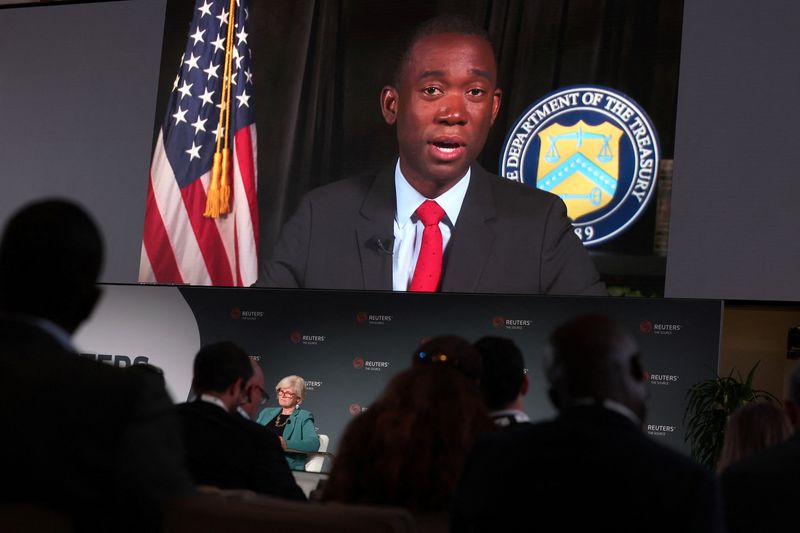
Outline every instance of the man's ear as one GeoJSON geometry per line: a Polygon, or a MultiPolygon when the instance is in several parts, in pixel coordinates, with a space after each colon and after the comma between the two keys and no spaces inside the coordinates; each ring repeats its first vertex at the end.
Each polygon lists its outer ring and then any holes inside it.
{"type": "Polygon", "coordinates": [[[226,392],[234,399],[234,405],[240,405],[243,401],[245,393],[245,384],[243,378],[236,378],[238,379],[231,384],[226,392]]]}
{"type": "Polygon", "coordinates": [[[399,94],[396,88],[392,86],[386,86],[382,89],[380,99],[381,111],[387,124],[394,125],[396,121],[397,115],[398,98],[399,94]]]}
{"type": "Polygon", "coordinates": [[[639,354],[635,354],[631,359],[630,368],[630,373],[634,380],[641,383],[646,383],[649,379],[649,374],[645,371],[641,362],[641,358],[639,354]]]}
{"type": "Polygon", "coordinates": [[[502,96],[502,89],[496,88],[493,94],[491,123],[493,125],[499,112],[501,104],[502,96]]]}
{"type": "Polygon", "coordinates": [[[523,380],[519,391],[522,396],[526,395],[529,389],[529,380],[527,374],[523,374],[523,380]]]}
{"type": "Polygon", "coordinates": [[[249,404],[252,400],[252,393],[253,387],[252,383],[248,383],[243,387],[242,392],[242,399],[244,404],[249,404]]]}

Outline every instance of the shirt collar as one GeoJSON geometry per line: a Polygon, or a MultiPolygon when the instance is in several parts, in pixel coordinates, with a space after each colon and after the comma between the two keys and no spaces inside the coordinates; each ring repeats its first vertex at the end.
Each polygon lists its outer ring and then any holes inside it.
{"type": "Polygon", "coordinates": [[[530,422],[530,420],[526,413],[522,411],[514,409],[505,409],[501,410],[490,411],[490,417],[492,417],[497,425],[504,426],[508,425],[508,420],[504,419],[513,418],[518,423],[530,422]]]}
{"type": "Polygon", "coordinates": [[[38,327],[50,334],[66,351],[75,352],[77,351],[72,343],[69,333],[63,328],[57,324],[49,320],[39,317],[30,317],[30,321],[38,327]]]}
{"type": "Polygon", "coordinates": [[[224,402],[219,397],[209,394],[204,393],[200,395],[199,399],[204,402],[219,406],[219,407],[228,412],[228,409],[224,402]]]}
{"type": "MultiPolygon", "coordinates": [[[[402,228],[410,219],[416,210],[427,198],[421,194],[409,184],[401,170],[399,157],[395,169],[396,213],[396,222],[402,228]]],[[[451,226],[455,226],[461,208],[469,185],[471,174],[471,168],[468,168],[466,174],[449,190],[434,199],[445,212],[451,226]]]]}

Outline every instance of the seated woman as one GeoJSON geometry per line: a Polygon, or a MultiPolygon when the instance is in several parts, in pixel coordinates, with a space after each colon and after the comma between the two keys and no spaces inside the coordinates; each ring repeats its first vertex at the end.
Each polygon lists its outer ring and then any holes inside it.
{"type": "Polygon", "coordinates": [[[793,429],[788,417],[781,406],[770,401],[753,401],[735,410],[730,416],[726,427],[722,449],[717,467],[719,473],[732,464],[741,460],[755,452],[782,442],[791,436],[793,429]]]}
{"type": "MultiPolygon", "coordinates": [[[[280,380],[275,388],[278,401],[280,407],[266,408],[258,415],[257,422],[275,431],[280,438],[283,449],[296,450],[302,452],[315,452],[319,450],[320,442],[316,430],[312,413],[299,407],[306,396],[306,387],[304,378],[292,374],[280,380]]],[[[306,458],[306,454],[286,452],[286,458],[292,470],[304,470],[306,458]]]]}
{"type": "Polygon", "coordinates": [[[414,512],[442,512],[447,510],[455,484],[468,451],[479,433],[494,429],[482,401],[477,380],[480,370],[480,355],[467,341],[454,337],[440,337],[427,342],[415,352],[412,367],[394,376],[376,401],[349,423],[341,440],[330,476],[324,488],[323,499],[350,503],[377,504],[402,506],[414,512]]]}

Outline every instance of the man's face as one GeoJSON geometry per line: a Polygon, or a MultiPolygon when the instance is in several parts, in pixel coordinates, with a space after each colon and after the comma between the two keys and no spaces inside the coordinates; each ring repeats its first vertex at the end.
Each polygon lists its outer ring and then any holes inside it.
{"type": "Polygon", "coordinates": [[[381,96],[382,111],[388,124],[396,124],[401,169],[408,182],[423,194],[427,191],[444,192],[462,177],[483,148],[490,127],[494,122],[500,105],[501,91],[496,88],[496,65],[490,45],[477,36],[453,34],[440,34],[423,38],[416,42],[408,59],[402,69],[398,87],[385,87],[381,96]]]}
{"type": "Polygon", "coordinates": [[[253,368],[254,372],[245,389],[245,401],[242,407],[251,419],[255,420],[257,416],[266,403],[267,399],[264,374],[258,364],[251,360],[251,364],[253,368]]]}

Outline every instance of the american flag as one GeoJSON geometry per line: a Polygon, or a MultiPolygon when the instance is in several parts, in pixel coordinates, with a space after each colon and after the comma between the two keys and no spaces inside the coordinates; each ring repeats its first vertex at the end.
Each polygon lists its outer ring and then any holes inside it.
{"type": "Polygon", "coordinates": [[[168,108],[153,155],[147,198],[139,281],[146,282],[230,286],[248,286],[256,281],[258,270],[258,218],[256,160],[256,131],[253,104],[253,81],[250,50],[248,44],[246,0],[212,0],[197,0],[187,43],[170,97],[168,108]],[[204,217],[220,120],[227,37],[232,10],[234,12],[232,48],[229,146],[231,150],[230,212],[215,218],[204,217]]]}

